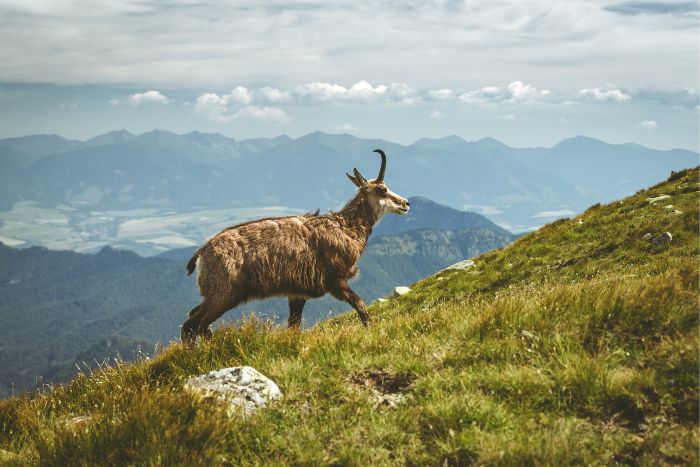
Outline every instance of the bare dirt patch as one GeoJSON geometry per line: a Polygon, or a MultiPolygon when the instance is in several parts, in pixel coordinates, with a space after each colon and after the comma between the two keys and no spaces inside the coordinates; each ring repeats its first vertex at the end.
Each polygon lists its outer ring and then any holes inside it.
{"type": "Polygon", "coordinates": [[[393,373],[381,368],[365,370],[355,374],[350,377],[351,390],[356,390],[367,391],[375,406],[382,406],[394,408],[401,404],[405,403],[410,397],[410,393],[411,386],[416,379],[414,375],[408,372],[393,373]]]}

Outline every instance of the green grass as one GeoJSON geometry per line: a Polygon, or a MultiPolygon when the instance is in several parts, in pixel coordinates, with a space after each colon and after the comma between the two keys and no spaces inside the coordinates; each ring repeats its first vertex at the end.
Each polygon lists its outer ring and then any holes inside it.
{"type": "Polygon", "coordinates": [[[298,334],[252,319],[237,327],[223,327],[207,342],[190,351],[174,343],[153,359],[133,364],[118,364],[39,393],[0,402],[0,463],[21,465],[166,464],[356,464],[504,464],[508,465],[625,464],[637,465],[698,464],[698,264],[699,256],[698,169],[693,169],[620,202],[594,207],[575,219],[557,221],[505,248],[479,257],[471,271],[446,271],[415,284],[411,294],[369,307],[375,326],[363,330],[354,314],[346,314],[298,334]],[[286,396],[250,417],[228,416],[220,405],[196,399],[180,388],[188,377],[222,367],[250,364],[276,381],[286,396]],[[642,237],[647,231],[656,235],[669,230],[674,238],[670,245],[654,247],[642,237]],[[381,392],[403,391],[397,404],[386,403],[381,392]],[[668,193],[672,198],[652,205],[645,198],[668,193]],[[69,422],[75,416],[88,416],[80,422],[69,422]]]}

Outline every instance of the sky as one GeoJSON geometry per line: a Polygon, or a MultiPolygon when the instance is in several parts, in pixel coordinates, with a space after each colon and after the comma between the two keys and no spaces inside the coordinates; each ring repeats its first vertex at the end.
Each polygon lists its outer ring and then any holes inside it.
{"type": "Polygon", "coordinates": [[[700,18],[697,1],[514,1],[269,1],[251,5],[236,1],[104,1],[0,0],[0,138],[48,132],[79,140],[122,128],[137,134],[154,129],[215,132],[238,139],[286,134],[295,138],[317,130],[410,143],[422,137],[439,137],[456,134],[470,141],[491,136],[516,147],[550,146],[563,139],[582,134],[614,143],[633,142],[660,149],[683,148],[698,151],[700,18]]]}

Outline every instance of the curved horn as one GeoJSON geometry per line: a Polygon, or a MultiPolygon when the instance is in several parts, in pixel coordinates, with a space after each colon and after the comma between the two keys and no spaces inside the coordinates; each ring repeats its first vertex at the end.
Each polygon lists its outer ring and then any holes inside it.
{"type": "Polygon", "coordinates": [[[386,156],[382,149],[376,149],[372,152],[376,152],[381,156],[382,160],[381,165],[379,172],[379,174],[376,180],[382,182],[383,182],[386,168],[386,156]]]}

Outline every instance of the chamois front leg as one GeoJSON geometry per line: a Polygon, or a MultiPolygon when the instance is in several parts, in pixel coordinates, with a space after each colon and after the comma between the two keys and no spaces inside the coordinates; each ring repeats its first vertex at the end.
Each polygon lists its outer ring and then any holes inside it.
{"type": "Polygon", "coordinates": [[[365,303],[361,297],[357,294],[346,284],[341,284],[336,290],[331,291],[331,295],[337,299],[345,302],[351,305],[356,311],[363,325],[367,326],[371,324],[371,320],[367,312],[365,303]]]}
{"type": "Polygon", "coordinates": [[[305,304],[306,300],[304,299],[288,297],[289,310],[288,327],[294,329],[299,329],[301,324],[302,314],[303,308],[305,304]]]}

